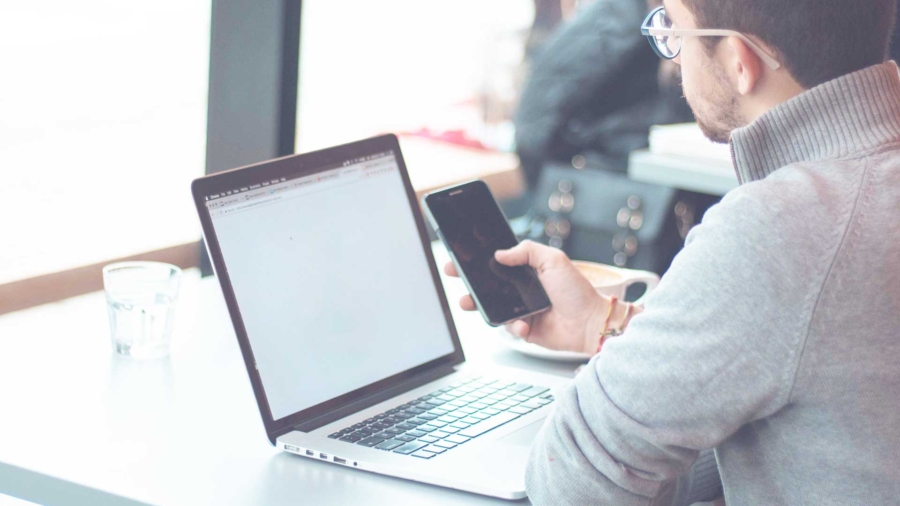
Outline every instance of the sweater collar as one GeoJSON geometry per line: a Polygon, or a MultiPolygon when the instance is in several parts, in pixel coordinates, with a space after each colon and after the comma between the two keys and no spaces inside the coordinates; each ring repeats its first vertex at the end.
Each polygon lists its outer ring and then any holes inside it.
{"type": "Polygon", "coordinates": [[[771,109],[749,125],[732,131],[731,146],[738,178],[741,183],[759,180],[780,168],[794,163],[841,158],[857,152],[865,151],[900,139],[900,76],[895,62],[886,62],[841,77],[813,88],[771,109]]]}

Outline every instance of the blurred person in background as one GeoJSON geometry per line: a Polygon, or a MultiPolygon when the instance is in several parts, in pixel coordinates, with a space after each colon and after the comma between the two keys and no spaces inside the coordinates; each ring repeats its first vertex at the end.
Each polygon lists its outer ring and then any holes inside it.
{"type": "MultiPolygon", "coordinates": [[[[651,125],[693,121],[693,116],[682,95],[676,65],[666,61],[663,65],[640,33],[634,31],[658,0],[596,0],[577,3],[555,0],[536,0],[536,19],[529,45],[528,75],[515,116],[516,148],[530,189],[525,198],[530,208],[524,219],[516,220],[518,235],[560,248],[573,258],[663,273],[682,246],[685,235],[717,197],[637,182],[629,179],[625,173],[630,152],[647,147],[651,125]],[[572,18],[553,25],[569,11],[572,18]]],[[[522,213],[521,209],[507,210],[513,217],[522,213]]],[[[632,289],[630,300],[639,294],[632,289]]]]}

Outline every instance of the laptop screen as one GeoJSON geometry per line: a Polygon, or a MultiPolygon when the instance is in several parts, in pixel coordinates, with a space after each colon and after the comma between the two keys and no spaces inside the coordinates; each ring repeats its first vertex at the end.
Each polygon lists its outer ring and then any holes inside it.
{"type": "Polygon", "coordinates": [[[393,150],[340,162],[312,175],[272,178],[204,197],[274,421],[454,352],[454,346],[393,150]]]}

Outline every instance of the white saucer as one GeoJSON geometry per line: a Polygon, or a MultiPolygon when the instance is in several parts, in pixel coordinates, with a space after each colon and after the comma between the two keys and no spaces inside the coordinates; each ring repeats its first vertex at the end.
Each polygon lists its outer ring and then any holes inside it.
{"type": "Polygon", "coordinates": [[[556,361],[567,362],[586,362],[590,360],[591,355],[577,352],[552,350],[527,342],[522,339],[511,334],[503,327],[498,327],[497,332],[503,342],[512,349],[523,354],[537,358],[556,361]]]}

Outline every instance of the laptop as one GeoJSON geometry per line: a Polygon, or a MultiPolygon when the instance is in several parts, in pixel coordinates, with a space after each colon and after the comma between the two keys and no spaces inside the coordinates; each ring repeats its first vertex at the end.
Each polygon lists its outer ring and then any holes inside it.
{"type": "Polygon", "coordinates": [[[429,237],[395,136],[387,135],[315,152],[290,156],[200,178],[191,185],[206,244],[226,302],[269,441],[279,449],[307,459],[507,499],[525,497],[524,472],[530,444],[553,405],[555,391],[566,383],[563,378],[510,368],[475,369],[467,365],[433,255],[429,237]]]}

